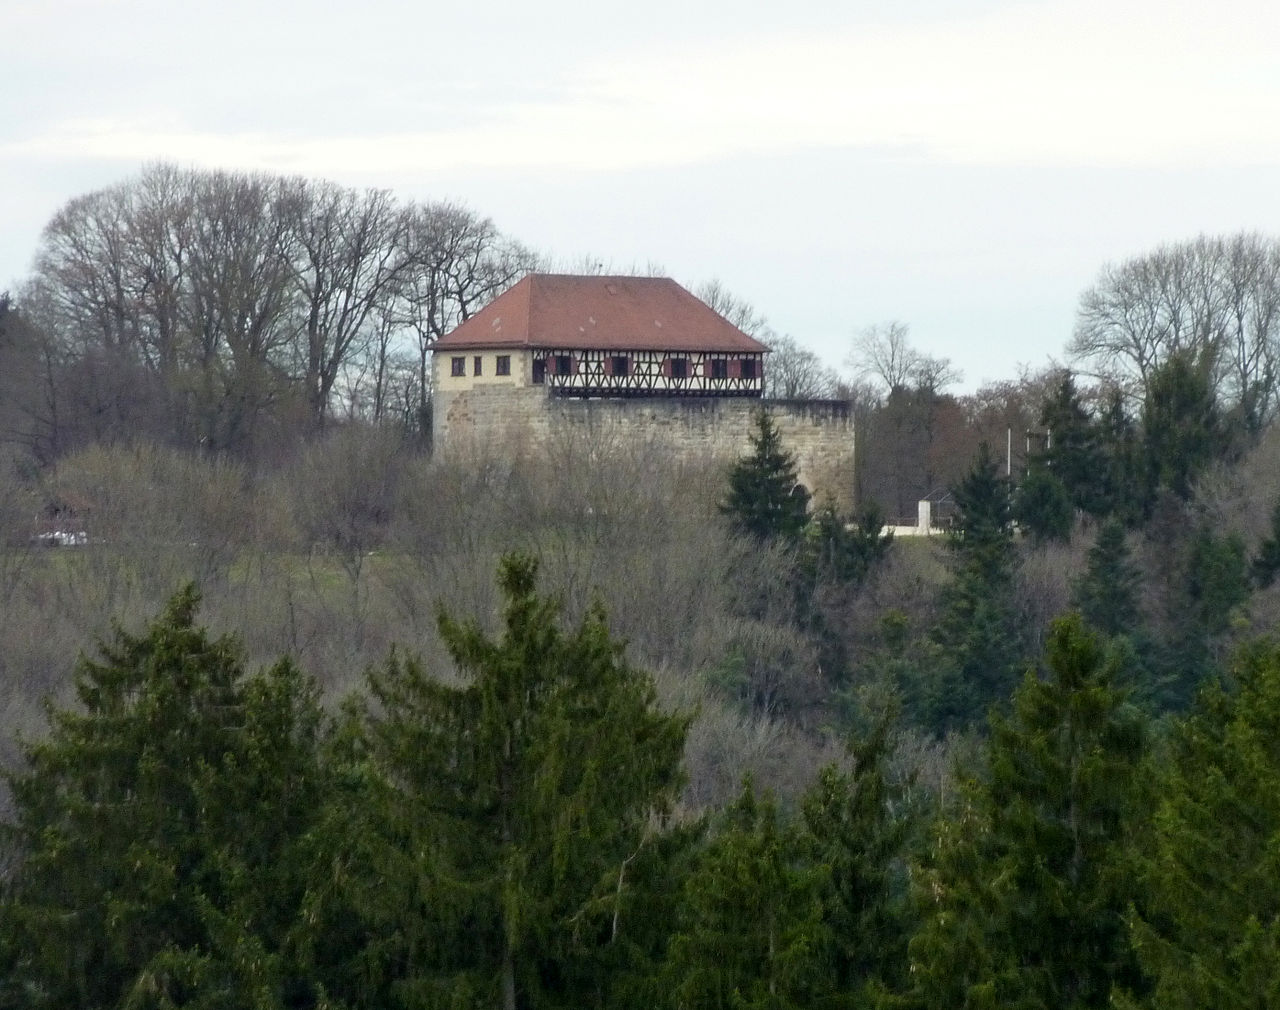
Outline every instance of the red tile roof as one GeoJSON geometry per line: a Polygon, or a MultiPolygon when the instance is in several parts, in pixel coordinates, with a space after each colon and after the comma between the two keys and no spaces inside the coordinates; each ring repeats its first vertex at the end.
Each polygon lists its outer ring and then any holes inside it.
{"type": "Polygon", "coordinates": [[[530,274],[435,344],[435,349],[511,348],[702,351],[760,353],[768,348],[736,327],[670,278],[624,276],[620,277],[530,274]]]}

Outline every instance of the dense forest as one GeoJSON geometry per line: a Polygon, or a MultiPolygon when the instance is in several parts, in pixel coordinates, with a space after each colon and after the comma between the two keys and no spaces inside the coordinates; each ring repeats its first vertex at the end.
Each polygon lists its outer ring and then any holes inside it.
{"type": "Polygon", "coordinates": [[[858,423],[858,507],[851,516],[795,495],[794,461],[764,413],[742,460],[678,460],[582,435],[540,458],[433,460],[428,426],[430,343],[543,258],[461,206],[411,206],[320,182],[155,167],[116,187],[72,200],[46,228],[29,283],[0,302],[0,678],[4,688],[0,1007],[1254,1007],[1279,1005],[1280,645],[1270,638],[1280,611],[1279,244],[1258,235],[1197,238],[1104,267],[1082,301],[1064,366],[956,396],[950,363],[916,352],[903,324],[870,327],[851,341],[851,375],[839,376],[713,281],[700,294],[770,344],[770,394],[850,399],[858,423]],[[883,528],[930,497],[948,525],[937,537],[893,539],[883,528]]]}

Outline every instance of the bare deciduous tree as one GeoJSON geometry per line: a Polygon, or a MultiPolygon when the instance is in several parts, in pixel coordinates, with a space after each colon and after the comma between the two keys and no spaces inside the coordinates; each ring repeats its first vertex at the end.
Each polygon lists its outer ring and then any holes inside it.
{"type": "Polygon", "coordinates": [[[908,389],[939,394],[963,377],[948,358],[926,355],[910,345],[908,324],[896,321],[865,327],[855,338],[849,362],[859,377],[877,382],[886,394],[908,389]]]}
{"type": "Polygon", "coordinates": [[[443,202],[409,207],[405,213],[406,265],[397,287],[396,321],[412,335],[417,357],[420,414],[425,417],[430,390],[430,351],[434,343],[524,275],[539,266],[539,258],[531,250],[501,235],[493,222],[458,204],[443,202]]]}
{"type": "Polygon", "coordinates": [[[943,391],[962,377],[948,359],[924,354],[910,345],[908,325],[898,321],[867,327],[858,334],[849,360],[859,378],[876,389],[881,399],[866,419],[860,452],[859,478],[861,491],[895,518],[912,516],[918,499],[938,491],[941,483],[948,478],[957,435],[964,425],[957,401],[943,391]]]}
{"type": "Polygon", "coordinates": [[[40,431],[38,419],[42,378],[42,356],[38,335],[23,311],[16,307],[8,292],[0,292],[0,459],[5,458],[9,446],[25,455],[39,456],[38,446],[40,431]]]}
{"type": "Polygon", "coordinates": [[[193,240],[192,226],[195,210],[195,198],[190,175],[163,163],[146,170],[131,190],[132,204],[129,226],[128,271],[134,280],[132,311],[136,313],[140,352],[148,367],[171,382],[189,361],[189,348],[183,345],[187,332],[183,315],[193,240]]]}
{"type": "Polygon", "coordinates": [[[55,215],[43,234],[32,280],[20,295],[25,314],[46,338],[46,420],[56,452],[95,438],[152,436],[213,449],[250,450],[266,442],[264,424],[319,427],[334,408],[374,418],[411,415],[417,428],[427,413],[429,345],[538,264],[533,252],[503,236],[491,221],[450,203],[404,209],[386,191],[356,191],[329,183],[239,173],[184,170],[161,164],[148,167],[138,178],[72,200],[55,215]],[[416,381],[410,382],[405,363],[416,350],[416,381]],[[418,405],[406,414],[402,400],[412,392],[418,405]]]}
{"type": "Polygon", "coordinates": [[[730,292],[719,279],[714,278],[693,288],[692,293],[735,326],[747,334],[767,343],[773,335],[764,316],[756,311],[750,303],[730,292]]]}
{"type": "Polygon", "coordinates": [[[196,213],[189,276],[188,326],[193,354],[187,388],[194,408],[189,419],[196,429],[192,433],[206,448],[238,449],[252,443],[264,408],[281,392],[286,364],[298,329],[292,310],[291,238],[281,206],[286,196],[280,181],[264,176],[215,173],[195,178],[196,213]]]}
{"type": "Polygon", "coordinates": [[[1152,252],[1104,267],[1094,285],[1082,297],[1069,353],[1096,376],[1125,389],[1131,396],[1144,397],[1153,373],[1172,356],[1183,352],[1212,362],[1216,393],[1225,409],[1239,409],[1255,430],[1267,422],[1275,411],[1280,347],[1280,243],[1257,234],[1239,234],[1226,237],[1206,237],[1161,247],[1152,252]]]}
{"type": "Polygon", "coordinates": [[[129,195],[121,186],[76,197],[57,212],[44,229],[34,271],[43,284],[46,296],[42,303],[48,320],[67,334],[68,341],[79,346],[96,346],[108,351],[131,349],[136,335],[126,268],[126,251],[128,244],[129,195]]]}
{"type": "Polygon", "coordinates": [[[839,381],[835,372],[823,363],[816,353],[800,345],[793,337],[787,335],[768,339],[770,350],[765,371],[766,397],[778,399],[819,399],[835,397],[839,381]]]}
{"type": "Polygon", "coordinates": [[[314,422],[323,427],[336,381],[350,358],[363,351],[381,317],[390,312],[399,279],[408,266],[403,233],[407,223],[387,191],[371,190],[361,193],[331,184],[295,180],[290,186],[288,213],[290,233],[298,251],[295,269],[304,338],[303,382],[314,422]]]}
{"type": "Polygon", "coordinates": [[[131,197],[126,187],[115,187],[74,198],[51,219],[42,235],[33,277],[19,294],[23,310],[47,343],[42,349],[46,367],[47,417],[57,419],[47,443],[57,451],[85,439],[114,438],[145,428],[141,417],[152,405],[147,402],[150,386],[143,371],[135,297],[139,279],[131,273],[131,197]]]}

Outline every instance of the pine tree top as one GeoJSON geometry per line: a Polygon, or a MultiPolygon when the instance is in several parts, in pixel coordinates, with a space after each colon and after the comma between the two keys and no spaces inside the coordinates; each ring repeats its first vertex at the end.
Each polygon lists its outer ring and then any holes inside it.
{"type": "Polygon", "coordinates": [[[755,430],[750,436],[752,451],[737,462],[729,476],[729,494],[720,508],[737,530],[763,543],[779,540],[797,541],[808,524],[809,493],[799,482],[795,456],[785,449],[779,430],[767,411],[759,410],[754,419],[755,430]]]}

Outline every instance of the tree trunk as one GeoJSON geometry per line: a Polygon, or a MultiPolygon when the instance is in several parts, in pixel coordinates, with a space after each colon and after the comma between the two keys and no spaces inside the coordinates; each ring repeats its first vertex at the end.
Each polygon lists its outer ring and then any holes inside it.
{"type": "Polygon", "coordinates": [[[502,961],[502,1000],[503,1010],[516,1010],[516,994],[514,960],[513,953],[508,942],[504,949],[502,961]]]}

